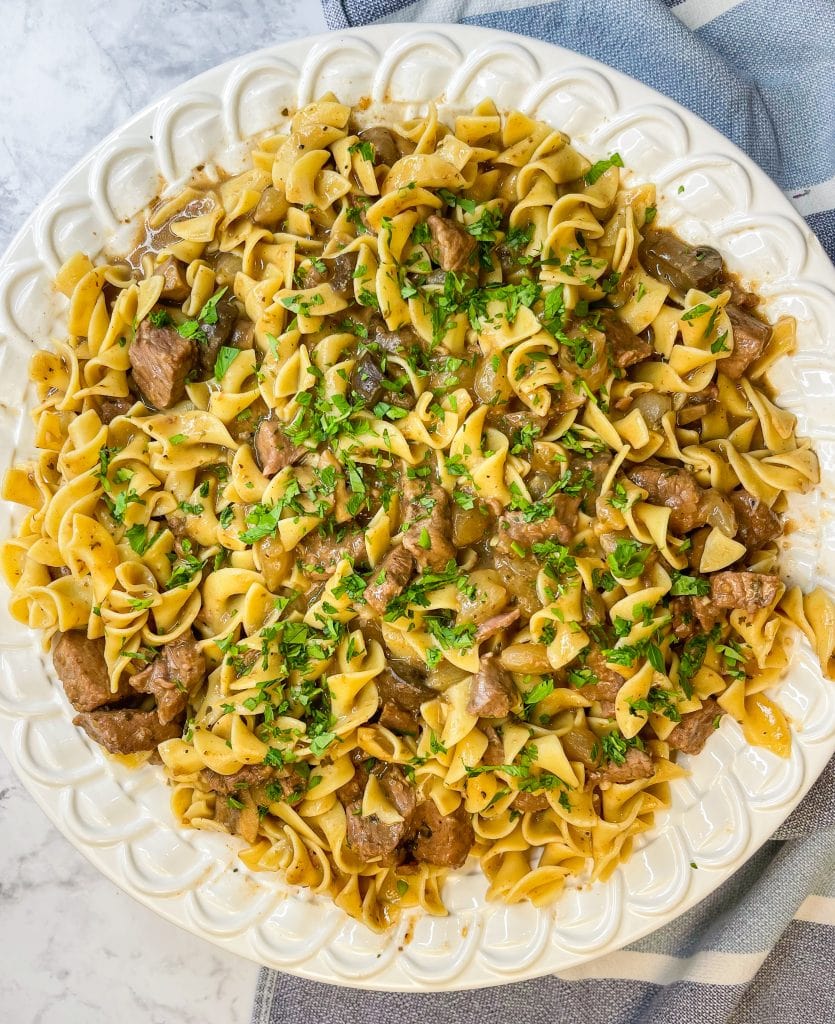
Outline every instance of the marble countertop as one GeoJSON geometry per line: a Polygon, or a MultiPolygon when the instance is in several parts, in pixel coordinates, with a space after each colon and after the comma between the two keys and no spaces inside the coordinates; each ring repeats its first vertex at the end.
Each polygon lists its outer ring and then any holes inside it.
{"type": "MultiPolygon", "coordinates": [[[[168,923],[126,896],[98,872],[57,832],[21,786],[7,761],[0,755],[0,1018],[20,1024],[225,1024],[245,1024],[249,1019],[258,970],[255,965],[222,951],[168,923]]],[[[270,5],[247,0],[92,0],[85,4],[59,4],[51,0],[4,5],[4,25],[0,40],[0,252],[28,214],[65,172],[105,135],[146,104],[193,75],[250,50],[326,29],[317,0],[274,0],[270,5]]]]}

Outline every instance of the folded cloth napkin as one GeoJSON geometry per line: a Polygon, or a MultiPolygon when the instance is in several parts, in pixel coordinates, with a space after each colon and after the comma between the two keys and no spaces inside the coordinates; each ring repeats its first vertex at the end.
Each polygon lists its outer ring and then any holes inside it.
{"type": "MultiPolygon", "coordinates": [[[[429,1021],[457,1024],[488,1021],[539,1024],[831,1024],[835,1019],[835,764],[833,760],[799,808],[752,859],[710,897],[676,921],[623,950],[562,973],[534,981],[477,991],[413,994],[363,992],[299,980],[276,972],[261,971],[252,1024],[416,1024],[429,1021]]],[[[701,115],[741,147],[784,189],[835,260],[835,6],[831,0],[774,3],[763,0],[620,0],[608,3],[566,0],[322,0],[331,28],[347,28],[375,21],[462,22],[529,34],[589,55],[642,80],[701,115]]]]}

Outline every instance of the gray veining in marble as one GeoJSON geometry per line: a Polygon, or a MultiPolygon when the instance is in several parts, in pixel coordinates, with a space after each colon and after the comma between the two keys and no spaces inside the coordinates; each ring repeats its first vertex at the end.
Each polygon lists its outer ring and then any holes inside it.
{"type": "MultiPolygon", "coordinates": [[[[184,932],[140,906],[95,871],[46,820],[0,754],[0,1021],[18,1024],[243,1024],[249,1020],[257,967],[184,932]]],[[[0,0],[0,251],[31,210],[81,156],[133,113],[191,76],[248,51],[326,29],[317,0],[165,0],[156,3],[133,0],[0,0]]]]}

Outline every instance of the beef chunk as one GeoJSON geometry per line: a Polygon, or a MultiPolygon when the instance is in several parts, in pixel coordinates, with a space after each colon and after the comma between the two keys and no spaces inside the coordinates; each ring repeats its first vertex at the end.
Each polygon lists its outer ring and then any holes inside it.
{"type": "Polygon", "coordinates": [[[126,415],[135,403],[134,399],[130,397],[120,398],[107,397],[109,398],[99,398],[99,418],[103,424],[110,424],[117,416],[126,415]]]}
{"type": "Polygon", "coordinates": [[[504,748],[504,744],[502,738],[494,727],[484,722],[479,722],[479,730],[486,736],[488,743],[481,759],[482,763],[486,765],[499,765],[505,763],[504,748]]]}
{"type": "Polygon", "coordinates": [[[112,710],[96,710],[79,714],[73,720],[74,724],[83,728],[90,738],[113,754],[128,754],[154,750],[160,742],[181,736],[182,726],[177,722],[162,724],[156,712],[127,709],[112,710]]]}
{"type": "Polygon", "coordinates": [[[194,368],[197,357],[197,348],[194,340],[182,337],[173,326],[156,327],[147,319],[141,322],[128,352],[134,380],[147,404],[160,409],[169,408],[184,398],[186,379],[194,368]]]}
{"type": "Polygon", "coordinates": [[[104,639],[91,640],[83,632],[74,630],[62,634],[53,648],[53,661],[56,672],[63,685],[66,695],[75,709],[82,712],[88,712],[122,699],[131,693],[127,683],[121,680],[116,693],[111,692],[110,678],[104,655],[105,645],[104,639]]]}
{"type": "Polygon", "coordinates": [[[362,797],[369,773],[366,765],[370,757],[360,748],[354,748],[349,755],[354,768],[354,775],[345,783],[337,789],[336,794],[340,802],[346,806],[350,803],[354,803],[362,797]]]}
{"type": "Polygon", "coordinates": [[[604,767],[593,769],[586,774],[587,785],[600,785],[603,789],[614,783],[622,784],[651,777],[654,771],[652,759],[648,753],[635,747],[630,747],[627,752],[624,762],[620,764],[611,761],[604,767]]]}
{"type": "Polygon", "coordinates": [[[532,544],[553,538],[564,544],[569,543],[574,535],[580,502],[580,498],[558,493],[553,499],[554,514],[545,519],[527,521],[523,510],[506,510],[499,518],[496,551],[505,553],[512,552],[514,544],[528,550],[532,544]]]}
{"type": "Polygon", "coordinates": [[[363,860],[380,857],[385,858],[393,854],[402,841],[408,837],[411,831],[416,802],[414,787],[409,784],[400,768],[394,764],[382,765],[378,764],[372,769],[389,801],[402,817],[403,821],[386,824],[373,815],[365,816],[361,815],[362,801],[361,794],[346,806],[347,845],[363,860]]]}
{"type": "Polygon", "coordinates": [[[520,608],[512,608],[501,612],[489,618],[478,624],[475,635],[475,643],[479,643],[493,636],[512,625],[520,618],[520,608]]]}
{"type": "Polygon", "coordinates": [[[601,715],[605,717],[611,717],[614,713],[614,702],[618,692],[625,682],[624,677],[608,666],[600,648],[592,646],[586,658],[585,665],[597,676],[597,681],[582,686],[578,691],[589,700],[599,702],[601,715]]]}
{"type": "Polygon", "coordinates": [[[636,334],[615,314],[608,314],[603,317],[602,325],[613,364],[622,369],[647,359],[653,354],[653,346],[636,334]]]}
{"type": "Polygon", "coordinates": [[[717,719],[724,711],[712,697],[705,700],[701,708],[683,715],[680,723],[677,724],[668,737],[667,741],[672,749],[676,749],[688,754],[700,754],[709,736],[714,732],[717,719]]]}
{"type": "Polygon", "coordinates": [[[448,562],[455,559],[455,549],[451,542],[452,526],[449,495],[439,486],[433,483],[423,494],[413,481],[407,481],[406,486],[408,500],[405,518],[411,524],[403,536],[402,545],[413,556],[420,570],[428,568],[436,572],[444,569],[448,562]],[[431,503],[431,508],[425,507],[431,503]]]}
{"type": "Polygon", "coordinates": [[[771,326],[737,306],[728,304],[725,308],[732,325],[734,346],[731,354],[717,361],[717,369],[733,380],[739,379],[762,354],[771,336],[771,326]]]}
{"type": "Polygon", "coordinates": [[[741,489],[728,494],[728,496],[735,513],[737,521],[737,539],[750,550],[757,550],[781,534],[781,525],[779,517],[771,510],[767,504],[745,490],[741,489]]]}
{"type": "Polygon", "coordinates": [[[216,304],[217,321],[211,324],[201,322],[201,329],[207,341],[199,343],[197,347],[198,357],[198,373],[201,380],[213,376],[217,357],[221,347],[227,344],[238,319],[237,308],[228,296],[224,295],[216,304]]]}
{"type": "Polygon", "coordinates": [[[463,865],[475,840],[471,817],[462,804],[451,814],[443,816],[431,798],[419,804],[413,818],[414,836],[410,847],[415,860],[442,867],[457,868],[463,865]]]}
{"type": "Polygon", "coordinates": [[[363,530],[349,529],[338,534],[325,534],[317,530],[306,536],[298,546],[298,562],[303,566],[303,570],[308,577],[314,580],[324,580],[329,578],[339,561],[344,557],[350,558],[355,565],[363,565],[367,558],[363,530]]]}
{"type": "Polygon", "coordinates": [[[189,297],[191,290],[186,278],[184,265],[174,257],[169,257],[156,269],[155,273],[163,278],[163,287],[160,297],[163,302],[182,303],[189,297]]]}
{"type": "Polygon", "coordinates": [[[190,694],[205,680],[207,669],[205,657],[191,637],[182,636],[165,645],[159,656],[148,666],[130,678],[130,684],[137,692],[155,695],[157,703],[157,713],[163,725],[179,717],[186,708],[190,694]]]}
{"type": "Polygon", "coordinates": [[[375,679],[381,703],[381,709],[379,719],[380,724],[395,731],[413,734],[417,732],[421,705],[436,696],[436,692],[426,685],[406,666],[398,664],[397,669],[391,664],[375,679]]]}
{"type": "Polygon", "coordinates": [[[718,387],[714,382],[698,392],[687,396],[677,414],[677,425],[684,426],[697,423],[714,410],[718,404],[718,387]]]}
{"type": "Polygon", "coordinates": [[[265,418],[260,421],[254,437],[254,448],[257,461],[265,476],[272,477],[282,469],[299,461],[307,451],[306,447],[294,445],[287,436],[278,421],[269,418],[265,418]]]}
{"type": "Polygon", "coordinates": [[[401,156],[396,134],[389,128],[382,126],[372,126],[359,132],[358,135],[361,140],[372,144],[374,148],[373,162],[375,166],[383,164],[391,168],[401,156]]]}
{"type": "Polygon", "coordinates": [[[460,271],[467,267],[476,246],[476,239],[453,220],[432,213],[427,220],[431,237],[429,248],[431,257],[444,271],[460,271]]]}
{"type": "Polygon", "coordinates": [[[505,717],[518,702],[518,692],[509,673],[500,666],[493,654],[488,654],[481,657],[477,673],[473,676],[466,710],[473,715],[489,718],[505,717]]]}
{"type": "Polygon", "coordinates": [[[414,570],[414,560],[409,551],[402,547],[397,547],[390,550],[386,555],[377,571],[373,572],[364,593],[365,600],[372,609],[380,615],[384,613],[389,602],[395,597],[400,595],[408,584],[414,570]]]}
{"type": "Polygon", "coordinates": [[[209,769],[203,769],[200,773],[201,782],[210,790],[220,795],[227,796],[246,788],[263,786],[274,779],[277,770],[266,765],[248,765],[229,775],[224,775],[209,769]]]}
{"type": "Polygon", "coordinates": [[[645,269],[663,283],[671,285],[677,291],[683,293],[693,288],[708,292],[718,286],[724,273],[723,261],[718,251],[708,246],[693,246],[682,241],[670,231],[658,230],[649,232],[639,247],[639,257],[645,269]]]}
{"type": "Polygon", "coordinates": [[[703,499],[705,493],[692,473],[682,468],[669,466],[654,462],[647,462],[629,469],[626,473],[630,480],[648,492],[648,501],[653,504],[663,505],[671,509],[670,528],[680,536],[705,523],[705,515],[702,509],[703,499]]]}
{"type": "Polygon", "coordinates": [[[717,608],[732,609],[742,609],[748,612],[767,607],[776,599],[781,582],[778,576],[764,573],[724,571],[712,574],[710,599],[717,608]]]}
{"type": "Polygon", "coordinates": [[[688,639],[698,633],[709,633],[723,618],[722,610],[717,608],[710,597],[683,597],[673,598],[668,605],[672,620],[673,633],[680,639],[688,639]]]}

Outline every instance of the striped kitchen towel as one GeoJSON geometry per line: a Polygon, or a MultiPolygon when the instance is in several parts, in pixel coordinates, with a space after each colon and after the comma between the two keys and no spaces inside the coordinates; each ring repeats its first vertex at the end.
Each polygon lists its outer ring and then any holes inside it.
{"type": "MultiPolygon", "coordinates": [[[[833,761],[800,807],[766,845],[717,892],[676,921],[623,950],[561,974],[534,981],[473,992],[425,994],[369,993],[309,982],[262,970],[252,1019],[255,1024],[416,1024],[421,1022],[548,1024],[829,1024],[835,1023],[835,765],[833,761]]],[[[601,0],[416,0],[322,0],[331,28],[347,28],[375,21],[468,23],[531,35],[596,58],[651,85],[703,117],[746,151],[781,186],[835,261],[835,5],[832,0],[601,0]]]]}

